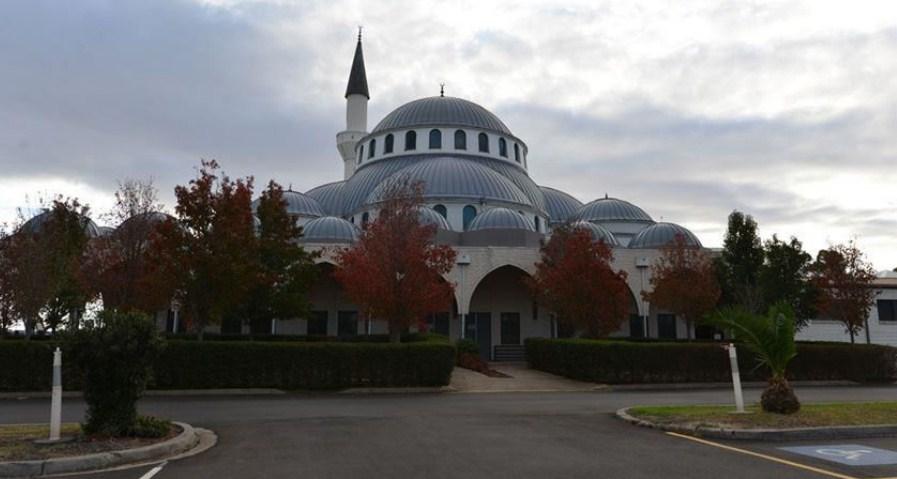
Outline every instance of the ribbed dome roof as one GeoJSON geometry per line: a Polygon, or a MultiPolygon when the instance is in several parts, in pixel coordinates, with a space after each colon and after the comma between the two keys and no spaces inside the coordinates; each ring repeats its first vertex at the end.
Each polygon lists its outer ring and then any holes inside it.
{"type": "Polygon", "coordinates": [[[495,115],[476,103],[458,98],[448,97],[429,97],[412,101],[397,108],[383,118],[371,133],[375,133],[395,129],[401,129],[426,126],[456,126],[477,128],[496,131],[509,135],[513,135],[505,124],[495,115]]]}
{"type": "Polygon", "coordinates": [[[366,204],[374,204],[381,200],[383,194],[391,182],[406,178],[412,182],[423,182],[423,194],[425,198],[455,198],[473,200],[500,201],[533,207],[531,203],[524,193],[510,180],[493,170],[474,161],[450,157],[438,157],[417,162],[398,171],[383,181],[367,196],[366,204]]]}
{"type": "MultiPolygon", "coordinates": [[[[290,190],[283,191],[283,198],[286,203],[286,211],[289,215],[316,218],[328,215],[319,202],[314,198],[306,194],[290,190]]],[[[255,199],[252,204],[253,212],[257,209],[260,199],[255,199]]]]}
{"type": "Polygon", "coordinates": [[[621,199],[604,197],[585,204],[573,217],[578,220],[593,221],[622,221],[645,222],[653,222],[652,218],[643,210],[637,206],[621,199]]]}
{"type": "Polygon", "coordinates": [[[358,228],[353,224],[343,219],[334,217],[327,216],[312,220],[305,224],[303,228],[303,236],[299,239],[302,241],[319,243],[342,242],[353,242],[358,239],[359,232],[358,228]]]}
{"type": "Polygon", "coordinates": [[[540,186],[540,189],[543,195],[546,207],[552,224],[562,223],[572,218],[575,213],[581,209],[583,205],[579,200],[568,194],[559,190],[550,187],[540,186]]]}
{"type": "Polygon", "coordinates": [[[136,235],[145,236],[159,223],[163,222],[172,217],[170,215],[160,212],[147,212],[134,215],[122,222],[115,230],[117,235],[126,235],[132,232],[136,235]]]}
{"type": "Polygon", "coordinates": [[[490,229],[518,229],[531,231],[535,231],[534,225],[528,218],[517,212],[506,208],[492,208],[477,216],[470,224],[468,230],[475,231],[490,229]]]}
{"type": "Polygon", "coordinates": [[[316,187],[304,193],[309,197],[315,199],[323,209],[326,215],[337,216],[342,216],[344,204],[343,191],[346,181],[337,181],[316,187]]]}
{"type": "MultiPolygon", "coordinates": [[[[48,209],[44,209],[42,212],[31,218],[20,227],[20,231],[28,232],[34,234],[38,234],[49,220],[52,216],[52,211],[48,209]]],[[[101,235],[98,226],[88,217],[79,215],[82,224],[86,234],[90,238],[95,238],[101,235]]]]}
{"type": "Polygon", "coordinates": [[[431,208],[425,207],[420,207],[418,217],[420,223],[426,225],[435,225],[437,229],[452,230],[447,220],[438,212],[431,208]]]}
{"type": "Polygon", "coordinates": [[[675,239],[677,235],[681,235],[688,246],[702,247],[701,243],[695,235],[687,229],[677,224],[661,222],[663,223],[657,223],[642,230],[631,240],[628,246],[630,248],[660,248],[671,244],[675,239]]]}
{"type": "Polygon", "coordinates": [[[611,232],[601,225],[581,220],[570,224],[571,229],[583,229],[587,231],[591,234],[593,241],[603,241],[610,246],[619,246],[619,243],[611,232]]]}

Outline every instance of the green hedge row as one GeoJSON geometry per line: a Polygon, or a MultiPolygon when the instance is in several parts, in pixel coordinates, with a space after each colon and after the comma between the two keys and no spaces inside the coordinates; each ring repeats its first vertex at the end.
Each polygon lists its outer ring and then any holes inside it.
{"type": "MultiPolygon", "coordinates": [[[[527,339],[526,344],[527,363],[533,368],[579,380],[616,384],[641,383],[725,382],[731,381],[731,372],[727,352],[717,343],[676,343],[573,339],[527,339]]],[[[798,343],[798,353],[788,368],[788,378],[794,380],[847,380],[861,382],[887,382],[897,380],[897,348],[877,345],[853,345],[841,343],[798,343]]],[[[739,369],[744,380],[765,380],[767,372],[756,367],[756,360],[746,348],[739,348],[739,369]]]]}
{"type": "MultiPolygon", "coordinates": [[[[439,386],[448,384],[455,361],[455,349],[449,342],[434,340],[398,344],[380,343],[271,342],[196,341],[168,340],[161,356],[155,365],[151,389],[258,388],[303,389],[335,389],[353,387],[384,387],[439,386]]],[[[0,391],[27,391],[50,390],[52,351],[58,342],[0,341],[0,391]]],[[[63,378],[65,389],[78,389],[79,373],[66,361],[63,353],[63,378]]]]}

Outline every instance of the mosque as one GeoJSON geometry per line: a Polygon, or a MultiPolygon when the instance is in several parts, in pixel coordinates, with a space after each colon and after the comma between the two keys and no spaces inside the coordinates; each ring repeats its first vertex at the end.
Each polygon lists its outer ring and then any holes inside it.
{"type": "MultiPolygon", "coordinates": [[[[359,35],[346,89],[346,129],[335,136],[343,164],[344,178],[303,192],[287,192],[288,210],[304,228],[301,240],[309,250],[349,244],[357,239],[361,228],[376,215],[381,191],[399,176],[423,183],[425,206],[421,213],[422,220],[437,225],[437,242],[453,246],[458,252],[456,267],[445,278],[456,285],[453,309],[430,318],[429,326],[434,332],[478,341],[483,357],[495,359],[519,358],[525,338],[561,335],[549,311],[541,310],[521,281],[535,271],[541,241],[559,224],[576,224],[613,247],[615,269],[627,271],[632,300],[630,320],[617,335],[682,338],[712,334],[707,331],[688,331],[684,322],[641,301],[653,263],[660,253],[659,249],[681,234],[693,246],[702,246],[696,236],[678,224],[655,221],[647,212],[626,200],[605,196],[585,204],[561,190],[537,184],[528,173],[529,147],[499,117],[472,101],[442,95],[418,99],[397,107],[369,130],[367,112],[370,97],[361,42],[359,35]]],[[[365,324],[334,282],[326,281],[312,293],[313,318],[278,322],[277,333],[342,335],[385,332],[385,324],[365,324]]],[[[334,267],[324,255],[320,266],[324,271],[334,267]]]]}
{"type": "MultiPolygon", "coordinates": [[[[346,90],[346,129],[335,136],[343,166],[344,178],[302,192],[285,191],[288,213],[304,228],[300,241],[307,249],[324,252],[318,259],[321,276],[311,293],[312,312],[309,318],[278,320],[269,325],[223,324],[219,331],[227,333],[254,332],[259,333],[343,336],[386,333],[386,322],[364,321],[329,273],[334,269],[333,247],[347,247],[357,240],[364,225],[375,217],[382,192],[396,177],[422,183],[425,208],[421,208],[421,220],[437,226],[436,242],[452,246],[457,252],[456,266],[444,278],[456,286],[452,309],[428,318],[427,329],[456,339],[467,338],[477,342],[483,358],[495,360],[523,360],[523,340],[532,337],[557,337],[571,334],[558,327],[551,312],[540,308],[522,281],[534,273],[542,243],[557,225],[568,224],[583,228],[613,248],[613,269],[625,271],[631,295],[630,318],[614,336],[672,339],[710,338],[717,334],[712,328],[692,325],[644,301],[641,293],[649,288],[650,270],[664,247],[680,235],[691,245],[704,248],[696,236],[682,225],[655,221],[646,211],[623,199],[604,196],[584,204],[559,189],[537,184],[528,174],[529,148],[499,117],[472,101],[442,95],[414,100],[396,108],[368,130],[367,108],[370,97],[359,33],[346,90]]],[[[866,327],[871,342],[897,345],[897,277],[882,276],[876,283],[878,298],[866,327]]],[[[849,341],[841,324],[817,318],[797,334],[800,340],[849,341]]],[[[156,315],[160,329],[184,331],[175,310],[156,315]]],[[[86,220],[90,236],[108,234],[110,229],[86,220]]],[[[45,213],[28,222],[35,228],[47,217],[45,213]]]]}

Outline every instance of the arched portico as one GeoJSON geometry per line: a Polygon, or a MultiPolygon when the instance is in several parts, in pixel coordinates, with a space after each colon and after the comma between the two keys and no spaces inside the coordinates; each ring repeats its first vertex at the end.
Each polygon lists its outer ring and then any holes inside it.
{"type": "Polygon", "coordinates": [[[480,345],[480,355],[486,359],[494,359],[496,350],[520,351],[525,338],[532,337],[549,337],[551,333],[551,323],[546,313],[540,311],[525,282],[530,277],[530,273],[519,266],[507,264],[493,269],[480,277],[472,286],[468,304],[469,308],[464,320],[464,337],[474,340],[480,345]]]}

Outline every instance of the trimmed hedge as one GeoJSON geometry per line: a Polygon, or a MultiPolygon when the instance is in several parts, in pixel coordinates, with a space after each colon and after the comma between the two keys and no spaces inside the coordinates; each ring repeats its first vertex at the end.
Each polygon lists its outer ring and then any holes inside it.
{"type": "MultiPolygon", "coordinates": [[[[617,384],[640,383],[721,382],[732,381],[728,355],[719,343],[675,342],[638,342],[607,340],[567,339],[534,339],[526,339],[526,358],[530,367],[575,379],[594,382],[617,384]]],[[[789,365],[787,377],[792,380],[847,380],[861,382],[890,382],[897,379],[897,348],[887,346],[834,343],[797,343],[798,354],[789,365]]],[[[766,380],[766,371],[757,368],[753,355],[744,348],[739,348],[739,367],[743,380],[766,380]]]]}
{"type": "MultiPolygon", "coordinates": [[[[394,344],[387,343],[234,341],[203,341],[169,340],[154,367],[154,375],[151,387],[155,389],[265,388],[294,389],[336,389],[352,387],[387,387],[440,386],[448,384],[455,361],[455,348],[447,342],[432,338],[425,341],[394,344]]],[[[0,391],[26,391],[49,390],[52,370],[52,351],[59,342],[0,341],[0,391]]],[[[63,373],[64,387],[71,390],[79,387],[79,375],[63,353],[63,373]]]]}

